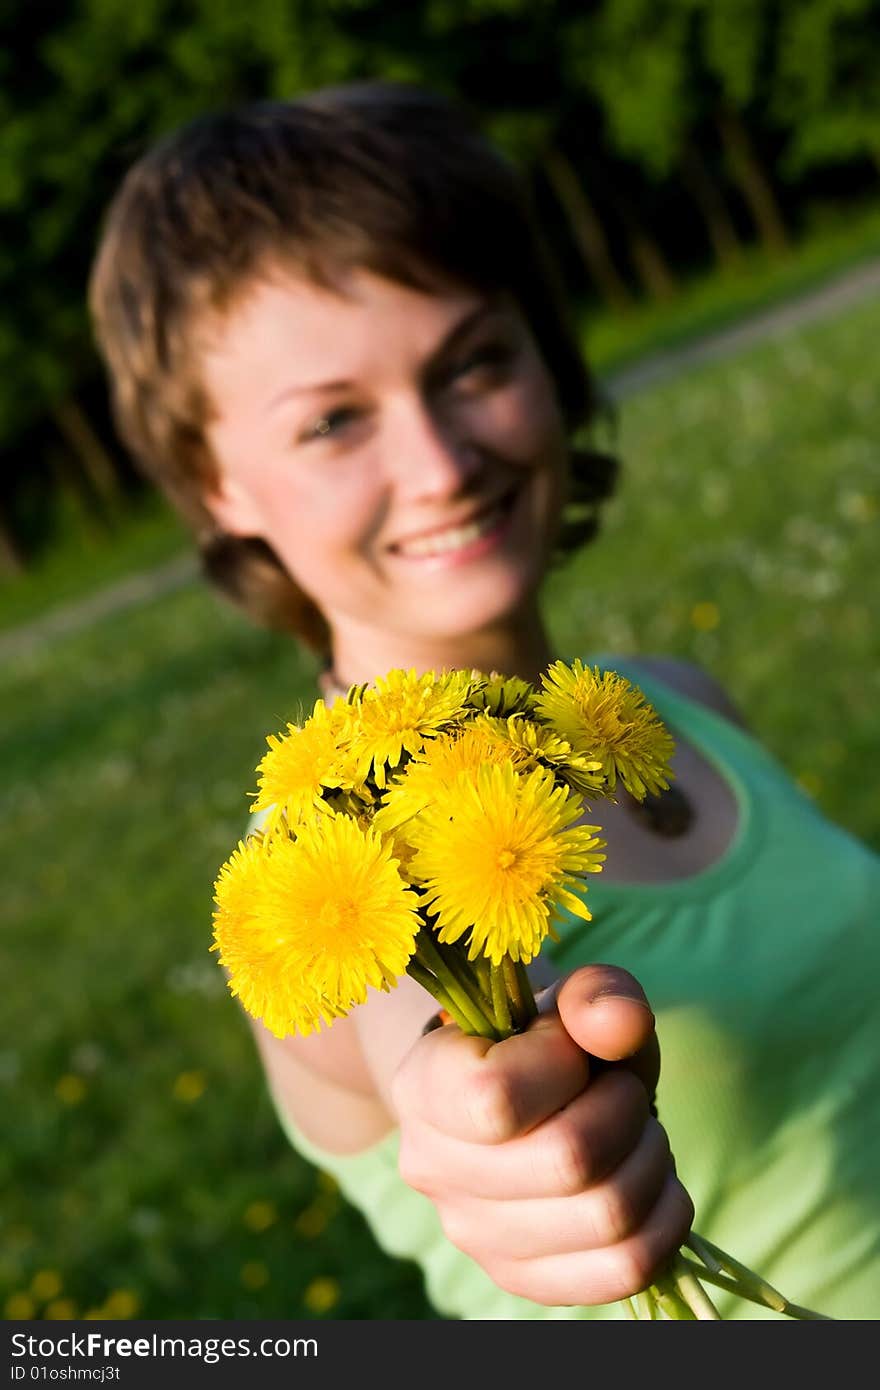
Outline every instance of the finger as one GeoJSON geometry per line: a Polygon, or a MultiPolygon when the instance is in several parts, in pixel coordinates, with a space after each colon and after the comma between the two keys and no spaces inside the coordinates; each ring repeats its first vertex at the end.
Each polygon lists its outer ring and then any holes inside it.
{"type": "Polygon", "coordinates": [[[589,1060],[566,1030],[556,1012],[536,1019],[527,1031],[494,1044],[462,1034],[453,1025],[438,1029],[421,1038],[408,1054],[394,1081],[391,1098],[398,1115],[405,1113],[417,1116],[443,1133],[479,1145],[497,1145],[526,1133],[572,1100],[585,1087],[589,1074],[589,1060]]]}
{"type": "Polygon", "coordinates": [[[594,1076],[598,1076],[602,1070],[614,1071],[619,1070],[627,1070],[636,1075],[642,1083],[650,1100],[655,1098],[660,1071],[660,1046],[655,1032],[640,1051],[620,1062],[607,1062],[593,1061],[591,1065],[594,1076]]]}
{"type": "Polygon", "coordinates": [[[646,1046],[654,1032],[654,1016],[642,987],[634,977],[620,968],[606,965],[592,965],[575,970],[559,987],[556,999],[558,1013],[567,1031],[585,1051],[608,1061],[616,1061],[633,1056],[646,1046]]]}
{"type": "Polygon", "coordinates": [[[586,967],[544,989],[537,997],[539,1011],[546,1013],[557,1009],[557,998],[564,984],[566,988],[562,1006],[568,1028],[583,1035],[586,1027],[591,1043],[591,1071],[594,1076],[606,1068],[624,1066],[640,1077],[651,1099],[655,1094],[660,1071],[660,1051],[658,1039],[653,1027],[653,1014],[641,986],[629,973],[618,968],[599,965],[586,967]],[[649,1026],[651,1030],[645,1044],[617,1061],[604,1060],[605,1053],[624,1052],[641,1038],[649,1026]],[[588,1017],[584,1017],[585,1006],[591,1000],[588,1017]]]}
{"type": "Polygon", "coordinates": [[[653,1207],[637,1232],[621,1242],[599,1249],[552,1255],[534,1260],[487,1259],[485,1267],[496,1283],[509,1292],[549,1306],[593,1305],[615,1302],[642,1290],[657,1278],[668,1261],[681,1246],[690,1229],[694,1211],[690,1198],[676,1177],[670,1172],[653,1207]]]}
{"type": "Polygon", "coordinates": [[[598,1249],[617,1244],[636,1234],[654,1208],[672,1169],[667,1135],[657,1121],[649,1120],[633,1149],[607,1180],[575,1195],[504,1202],[501,1207],[482,1199],[464,1199],[441,1213],[448,1238],[477,1259],[482,1250],[500,1258],[517,1259],[527,1254],[533,1258],[598,1249]]]}
{"type": "Polygon", "coordinates": [[[540,1126],[504,1144],[490,1145],[470,1143],[423,1125],[409,1125],[402,1131],[399,1158],[400,1172],[407,1184],[438,1200],[449,1193],[486,1201],[510,1203],[567,1198],[580,1195],[612,1173],[639,1143],[649,1118],[647,1097],[643,1086],[630,1072],[608,1072],[540,1126]]]}

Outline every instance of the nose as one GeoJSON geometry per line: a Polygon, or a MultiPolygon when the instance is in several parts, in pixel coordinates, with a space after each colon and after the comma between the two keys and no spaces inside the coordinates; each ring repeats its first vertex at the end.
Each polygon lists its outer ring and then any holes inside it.
{"type": "Polygon", "coordinates": [[[424,399],[414,398],[401,403],[389,423],[388,456],[396,487],[410,501],[440,500],[467,492],[484,467],[482,452],[461,427],[461,423],[439,418],[424,399]]]}

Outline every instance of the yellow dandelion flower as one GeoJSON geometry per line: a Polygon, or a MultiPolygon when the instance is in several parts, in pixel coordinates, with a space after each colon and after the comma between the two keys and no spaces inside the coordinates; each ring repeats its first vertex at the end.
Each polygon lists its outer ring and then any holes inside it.
{"type": "Polygon", "coordinates": [[[62,1287],[61,1275],[57,1271],[50,1269],[36,1271],[31,1282],[30,1291],[35,1298],[44,1302],[55,1298],[61,1293],[62,1287]]]}
{"type": "Polygon", "coordinates": [[[309,1284],[303,1294],[303,1303],[311,1313],[319,1314],[327,1312],[338,1303],[340,1296],[340,1289],[337,1281],[330,1277],[318,1277],[309,1284]]]}
{"type": "Polygon", "coordinates": [[[32,1320],[36,1315],[36,1305],[29,1294],[22,1292],[15,1292],[9,1296],[4,1305],[4,1318],[11,1320],[32,1320]]]}
{"type": "Polygon", "coordinates": [[[87,1093],[87,1084],[81,1076],[73,1073],[66,1073],[59,1078],[55,1086],[55,1094],[64,1104],[72,1107],[81,1103],[87,1093]]]}
{"type": "Polygon", "coordinates": [[[486,955],[497,966],[505,954],[527,963],[534,957],[566,907],[588,921],[592,915],[572,889],[580,886],[580,874],[599,871],[603,860],[595,826],[573,826],[584,808],[581,799],[564,787],[557,786],[552,774],[541,768],[522,776],[509,762],[481,767],[473,778],[464,774],[421,815],[412,832],[416,850],[412,868],[425,890],[425,905],[435,916],[440,941],[457,941],[469,932],[468,958],[486,955]]]}
{"type": "Polygon", "coordinates": [[[529,709],[533,691],[530,683],[518,677],[504,677],[495,671],[488,675],[475,671],[472,674],[472,687],[468,694],[468,705],[487,714],[503,718],[515,713],[526,713],[529,709]]]}
{"type": "Polygon", "coordinates": [[[222,865],[214,885],[215,919],[215,944],[211,949],[218,949],[218,929],[226,936],[234,936],[239,932],[245,932],[252,917],[257,896],[263,881],[264,866],[276,837],[257,833],[239,842],[229,859],[222,865]]]}
{"type": "Polygon", "coordinates": [[[111,1319],[128,1319],[135,1318],[140,1310],[141,1302],[137,1293],[130,1289],[124,1287],[112,1291],[107,1297],[103,1305],[102,1316],[111,1319]]]}
{"type": "Polygon", "coordinates": [[[243,1286],[250,1291],[256,1291],[265,1287],[270,1281],[269,1270],[263,1261],[247,1261],[240,1269],[240,1279],[243,1286]]]}
{"type": "Polygon", "coordinates": [[[690,619],[692,625],[697,631],[706,632],[714,630],[719,624],[721,620],[721,614],[718,605],[711,601],[702,601],[695,604],[691,610],[690,619]]]}
{"type": "Polygon", "coordinates": [[[554,663],[541,678],[543,690],[535,695],[534,703],[537,714],[561,737],[568,741],[575,753],[600,762],[608,790],[614,791],[618,777],[632,795],[639,799],[668,787],[672,773],[668,764],[674,750],[674,741],[640,690],[615,672],[586,667],[576,659],[570,667],[561,662],[554,663]]]}
{"type": "Polygon", "coordinates": [[[362,696],[349,707],[354,714],[350,745],[360,781],[372,774],[378,788],[384,788],[388,771],[397,768],[405,759],[419,753],[427,741],[458,719],[466,715],[466,700],[471,681],[470,675],[463,671],[454,671],[436,676],[432,671],[420,676],[414,671],[393,670],[363,692],[362,696]]]}
{"type": "Polygon", "coordinates": [[[455,781],[462,772],[475,775],[479,767],[487,763],[500,764],[511,759],[511,753],[498,738],[489,736],[495,730],[480,728],[476,722],[433,739],[388,785],[383,804],[372,820],[373,826],[383,835],[393,833],[418,814],[455,781]]]}
{"type": "Polygon", "coordinates": [[[314,1239],[324,1232],[331,1216],[326,1209],[317,1203],[313,1203],[301,1211],[294,1222],[294,1228],[297,1234],[305,1239],[314,1239]]]}
{"type": "Polygon", "coordinates": [[[343,699],[337,699],[329,710],[322,700],[317,700],[312,714],[301,727],[289,724],[285,736],[267,735],[268,750],[257,767],[259,788],[251,810],[269,812],[264,827],[270,834],[284,814],[290,827],[296,826],[307,814],[332,810],[323,794],[326,788],[352,788],[351,770],[346,756],[345,735],[351,709],[343,699]]]}
{"type": "MultiPolygon", "coordinates": [[[[279,846],[291,843],[286,836],[258,835],[241,842],[221,869],[215,883],[214,942],[211,949],[218,952],[221,965],[228,971],[231,993],[240,994],[243,1005],[256,1018],[262,1017],[264,991],[272,988],[272,971],[285,961],[284,950],[289,923],[280,931],[265,923],[262,907],[267,877],[273,882],[278,878],[278,865],[273,861],[270,870],[270,857],[281,854],[279,846]]],[[[315,1027],[320,1017],[317,1008],[307,1009],[308,995],[302,996],[297,1017],[302,1028],[308,1018],[315,1027]]],[[[283,988],[283,976],[279,975],[278,988],[283,988]]]]}
{"type": "Polygon", "coordinates": [[[505,720],[485,717],[479,717],[474,726],[495,746],[504,750],[519,770],[529,770],[536,767],[544,767],[553,772],[575,790],[584,794],[600,792],[603,786],[604,776],[601,762],[573,752],[570,744],[551,728],[523,715],[515,714],[505,720]]]}
{"type": "Polygon", "coordinates": [[[270,1228],[278,1219],[277,1207],[272,1202],[264,1200],[257,1200],[249,1204],[245,1211],[243,1217],[244,1224],[252,1231],[260,1233],[270,1228]]]}
{"type": "Polygon", "coordinates": [[[70,1298],[57,1298],[48,1303],[43,1313],[44,1320],[71,1320],[77,1318],[77,1311],[76,1306],[70,1298]]]}
{"type": "Polygon", "coordinates": [[[341,815],[302,823],[295,841],[285,836],[271,837],[254,846],[242,844],[222,871],[216,892],[215,943],[234,995],[279,1038],[294,1031],[307,1034],[366,1000],[368,986],[386,989],[396,983],[413,953],[419,925],[416,896],[408,890],[389,847],[375,831],[341,815]]]}
{"type": "Polygon", "coordinates": [[[188,1104],[193,1103],[202,1097],[207,1085],[207,1078],[204,1072],[199,1070],[182,1071],[175,1079],[172,1089],[172,1093],[175,1099],[188,1104]]]}

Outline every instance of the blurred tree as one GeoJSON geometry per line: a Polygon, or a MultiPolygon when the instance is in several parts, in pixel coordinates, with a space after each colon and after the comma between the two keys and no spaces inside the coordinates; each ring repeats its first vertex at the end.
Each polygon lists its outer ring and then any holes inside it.
{"type": "Polygon", "coordinates": [[[803,171],[846,162],[880,167],[879,0],[592,0],[355,0],[81,0],[9,0],[0,9],[0,431],[11,463],[3,487],[2,563],[7,569],[28,552],[27,538],[17,530],[19,511],[33,517],[34,486],[67,491],[72,509],[111,521],[132,485],[132,472],[113,441],[85,311],[84,290],[104,208],[130,162],[164,130],[206,109],[258,97],[287,97],[326,84],[380,77],[424,82],[464,98],[486,129],[527,171],[565,271],[615,310],[625,309],[640,294],[667,297],[703,243],[724,266],[735,263],[750,229],[769,248],[784,249],[789,235],[775,186],[776,152],[784,145],[793,203],[803,171]],[[16,509],[26,484],[27,507],[16,509]]]}
{"type": "Polygon", "coordinates": [[[703,56],[707,71],[717,80],[720,96],[714,114],[730,170],[748,205],[763,243],[769,251],[777,253],[787,249],[789,239],[770,173],[764,166],[746,114],[764,107],[767,67],[774,43],[778,19],[778,7],[773,0],[686,0],[700,9],[703,56]]]}
{"type": "Polygon", "coordinates": [[[416,77],[465,99],[487,130],[535,179],[543,179],[552,190],[565,220],[570,241],[581,257],[594,289],[609,306],[621,310],[635,299],[611,249],[607,223],[610,217],[643,291],[652,297],[670,297],[676,279],[655,236],[638,209],[638,198],[628,196],[607,146],[601,111],[590,89],[570,81],[566,58],[573,31],[584,19],[578,0],[381,0],[335,0],[334,11],[348,33],[357,38],[380,72],[416,77]],[[591,132],[589,160],[580,135],[591,132]]]}
{"type": "Polygon", "coordinates": [[[719,264],[730,266],[740,259],[740,242],[722,187],[704,151],[714,145],[713,128],[720,140],[729,173],[748,206],[760,238],[769,249],[783,249],[788,238],[770,179],[763,167],[743,113],[758,102],[764,58],[772,30],[772,7],[759,0],[605,0],[596,13],[588,13],[570,26],[566,48],[568,81],[593,91],[601,104],[615,151],[639,164],[647,178],[656,182],[675,177],[694,201],[719,264]]]}
{"type": "Polygon", "coordinates": [[[783,0],[778,43],[776,79],[771,107],[790,134],[782,168],[791,176],[798,176],[814,168],[869,160],[880,174],[880,3],[876,0],[783,0]]]}
{"type": "Polygon", "coordinates": [[[601,220],[568,156],[557,146],[548,144],[542,154],[541,167],[566,216],[572,237],[582,256],[595,285],[606,304],[613,309],[624,311],[630,309],[634,302],[634,297],[618,270],[611,253],[607,236],[601,220]]]}
{"type": "Polygon", "coordinates": [[[0,575],[12,576],[21,573],[26,566],[16,537],[13,525],[6,514],[4,500],[0,498],[0,575]]]}
{"type": "MultiPolygon", "coordinates": [[[[311,0],[252,0],[246,8],[223,0],[138,0],[90,0],[32,5],[19,0],[0,10],[0,438],[14,445],[40,419],[49,422],[64,447],[64,464],[50,463],[53,446],[46,440],[39,463],[30,459],[28,468],[42,467],[48,505],[55,489],[67,494],[74,512],[85,509],[97,520],[113,519],[132,473],[120,462],[106,415],[97,415],[83,388],[98,375],[84,303],[85,286],[104,208],[128,165],[161,131],[210,107],[257,96],[290,94],[303,87],[350,76],[358,57],[335,27],[326,7],[311,0]]],[[[7,531],[15,534],[14,478],[7,486],[7,531]]],[[[28,549],[22,540],[14,547],[19,559],[28,549]]],[[[22,460],[10,449],[17,473],[22,460]]]]}

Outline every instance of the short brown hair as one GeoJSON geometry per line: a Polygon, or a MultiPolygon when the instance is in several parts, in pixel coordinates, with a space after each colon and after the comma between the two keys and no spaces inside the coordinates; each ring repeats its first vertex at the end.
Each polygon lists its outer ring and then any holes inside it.
{"type": "MultiPolygon", "coordinates": [[[[194,365],[192,326],[201,311],[226,309],[268,259],[280,259],[327,286],[342,269],[361,268],[415,288],[433,290],[451,284],[512,293],[529,323],[553,378],[571,434],[590,421],[596,408],[592,383],[562,309],[562,298],[518,173],[481,135],[460,106],[416,86],[369,82],[320,91],[291,102],[263,102],[202,116],[167,136],[133,165],[110,206],[90,279],[89,300],[96,336],[108,370],[117,429],[143,471],[157,483],[194,531],[208,576],[260,622],[292,631],[314,649],[325,652],[328,634],[323,618],[263,540],[221,535],[206,506],[205,495],[218,473],[204,434],[210,406],[194,365]]],[[[597,505],[613,488],[615,461],[588,448],[574,452],[571,504],[577,512],[562,529],[562,552],[594,532],[597,505]]]]}

